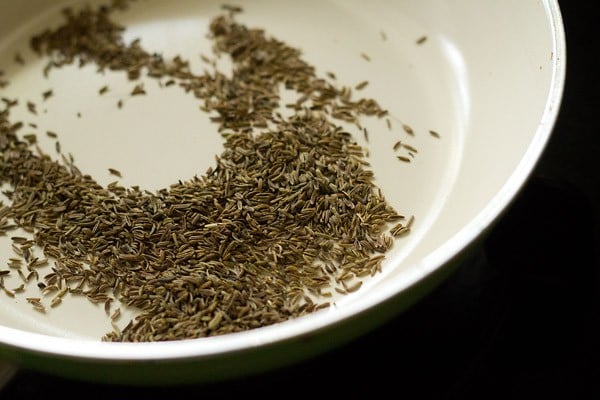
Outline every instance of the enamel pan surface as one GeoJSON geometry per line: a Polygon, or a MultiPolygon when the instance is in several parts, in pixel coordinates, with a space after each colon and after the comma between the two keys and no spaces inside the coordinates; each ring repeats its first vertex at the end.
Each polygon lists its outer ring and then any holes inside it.
{"type": "MultiPolygon", "coordinates": [[[[550,137],[559,108],[564,85],[566,48],[560,10],[555,0],[422,0],[372,1],[336,0],[278,1],[258,0],[245,2],[238,20],[252,27],[258,27],[303,52],[304,59],[317,67],[318,73],[334,72],[338,82],[351,86],[369,80],[361,95],[374,98],[390,113],[391,130],[383,119],[364,121],[371,134],[368,143],[359,131],[355,140],[369,149],[369,160],[383,194],[400,213],[415,216],[411,234],[399,240],[384,261],[381,273],[368,279],[358,291],[337,298],[333,307],[290,321],[250,331],[200,339],[155,343],[107,343],[99,339],[111,326],[102,307],[74,299],[44,314],[35,311],[22,295],[11,298],[0,293],[0,359],[10,364],[88,380],[137,384],[179,383],[223,380],[292,363],[347,342],[372,329],[410,306],[435,286],[460,263],[506,209],[529,176],[550,137]],[[399,162],[391,148],[399,139],[419,150],[410,163],[399,162]],[[414,134],[409,136],[401,126],[410,125],[414,134]]],[[[0,15],[0,69],[10,84],[0,90],[2,97],[21,99],[21,106],[14,109],[14,116],[36,124],[40,130],[59,131],[62,149],[74,155],[77,165],[105,185],[114,179],[106,170],[114,167],[123,172],[122,184],[154,190],[207,170],[222,149],[222,139],[208,116],[198,111],[198,104],[181,90],[161,88],[148,81],[148,96],[128,100],[121,110],[114,105],[133,88],[120,74],[97,74],[94,68],[63,68],[45,79],[42,73],[45,61],[36,57],[27,46],[30,36],[60,23],[63,6],[99,5],[100,1],[3,0],[0,15]],[[24,104],[51,88],[55,96],[33,121],[24,104]],[[109,84],[111,93],[97,97],[98,88],[109,84]],[[17,53],[25,63],[15,62],[17,53]]],[[[139,38],[144,47],[167,56],[179,55],[200,62],[199,54],[211,51],[206,35],[210,19],[222,12],[221,2],[188,0],[140,0],[118,16],[127,41],[139,38]]],[[[0,238],[0,262],[7,263],[11,255],[10,238],[0,238]]],[[[52,144],[40,133],[40,147],[52,144]]]]}

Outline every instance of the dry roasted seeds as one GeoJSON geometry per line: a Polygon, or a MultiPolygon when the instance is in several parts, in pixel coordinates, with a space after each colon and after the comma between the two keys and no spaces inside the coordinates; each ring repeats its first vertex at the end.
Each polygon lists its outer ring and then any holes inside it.
{"type": "MultiPolygon", "coordinates": [[[[146,51],[137,40],[127,44],[121,36],[124,28],[112,21],[111,16],[127,5],[127,1],[116,1],[101,8],[64,9],[65,23],[55,30],[45,30],[30,41],[33,52],[50,60],[43,73],[74,63],[95,64],[100,72],[105,69],[123,72],[134,84],[132,95],[145,94],[140,76],[175,83],[195,96],[204,111],[212,113],[217,132],[221,132],[225,148],[208,171],[153,192],[112,183],[104,187],[77,169],[71,155],[54,160],[17,134],[23,123],[10,122],[10,109],[18,100],[3,99],[6,108],[0,112],[0,183],[11,187],[5,193],[11,204],[0,207],[0,229],[5,233],[16,227],[25,229],[33,239],[14,237],[12,243],[16,255],[10,266],[29,270],[26,281],[33,280],[44,295],[53,294],[49,307],[57,307],[71,296],[84,296],[91,302],[102,304],[111,320],[119,318],[123,306],[136,310],[138,315],[122,330],[113,322],[113,329],[101,338],[107,341],[165,341],[221,335],[275,324],[329,307],[333,291],[344,294],[360,290],[362,279],[380,273],[385,253],[393,246],[394,233],[388,228],[403,219],[388,203],[375,183],[363,149],[339,122],[350,122],[360,127],[360,117],[382,118],[388,114],[374,99],[354,99],[349,87],[337,87],[317,75],[314,67],[302,59],[302,52],[270,36],[263,30],[244,26],[234,19],[243,9],[225,5],[226,14],[215,17],[208,28],[216,58],[228,55],[234,64],[231,77],[216,70],[199,75],[191,73],[188,62],[179,56],[169,59],[146,51]],[[298,93],[299,102],[291,105],[292,115],[284,118],[278,113],[281,85],[298,93]],[[53,266],[45,272],[36,272],[46,264],[53,266]],[[110,312],[117,300],[122,306],[110,312]]],[[[46,312],[40,296],[26,298],[37,311],[46,312]]],[[[109,167],[110,174],[121,176],[118,171],[109,167]]],[[[55,149],[60,155],[60,143],[55,141],[55,149]]]]}

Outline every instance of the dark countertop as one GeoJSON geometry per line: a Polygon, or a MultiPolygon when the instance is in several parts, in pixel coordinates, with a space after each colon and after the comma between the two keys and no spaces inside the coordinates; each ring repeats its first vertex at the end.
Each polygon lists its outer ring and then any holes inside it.
{"type": "Polygon", "coordinates": [[[532,177],[508,211],[494,228],[474,260],[466,264],[424,300],[390,322],[350,344],[291,367],[242,379],[214,384],[163,388],[129,388],[79,382],[29,371],[20,371],[0,393],[0,399],[20,400],[42,398],[50,393],[69,398],[70,394],[87,400],[131,398],[159,399],[234,397],[282,397],[289,394],[308,397],[375,395],[384,391],[393,397],[455,399],[562,398],[600,398],[600,331],[594,324],[600,316],[600,173],[600,128],[596,120],[600,88],[598,84],[599,58],[593,47],[599,37],[593,3],[562,0],[561,4],[567,38],[567,78],[562,107],[552,138],[532,177]]]}

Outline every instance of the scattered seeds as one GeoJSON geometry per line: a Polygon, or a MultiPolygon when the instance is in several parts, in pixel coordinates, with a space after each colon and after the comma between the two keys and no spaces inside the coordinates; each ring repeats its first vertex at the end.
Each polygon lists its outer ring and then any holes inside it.
{"type": "MultiPolygon", "coordinates": [[[[209,34],[216,57],[228,54],[234,65],[231,77],[217,71],[198,75],[191,72],[187,61],[179,57],[167,60],[142,48],[139,40],[127,45],[121,37],[123,27],[111,21],[111,15],[126,6],[127,1],[117,1],[101,8],[66,9],[64,25],[32,37],[31,50],[50,60],[44,72],[76,62],[123,72],[134,82],[145,72],[149,78],[176,80],[182,89],[195,95],[222,134],[225,148],[206,173],[176,183],[152,193],[136,186],[125,188],[114,182],[104,187],[78,170],[71,155],[55,160],[17,138],[18,123],[10,123],[10,103],[0,115],[0,183],[11,187],[6,193],[11,204],[0,209],[1,229],[24,228],[34,239],[13,239],[13,250],[31,272],[27,279],[39,279],[37,286],[43,294],[56,293],[49,306],[60,306],[68,291],[86,296],[91,302],[103,304],[108,316],[113,300],[139,312],[122,330],[112,321],[113,330],[101,337],[106,341],[166,341],[219,335],[248,330],[281,322],[329,307],[331,293],[348,294],[360,289],[363,278],[380,272],[382,260],[394,243],[386,227],[403,218],[386,201],[365,158],[366,152],[338,122],[351,122],[368,134],[359,124],[362,117],[382,118],[388,114],[374,99],[354,99],[350,87],[339,88],[319,77],[314,67],[302,59],[302,52],[270,36],[262,29],[250,28],[237,22],[233,16],[243,11],[239,6],[223,6],[227,13],[211,20],[209,34]],[[297,92],[301,102],[292,105],[292,115],[284,119],[278,112],[281,85],[297,92]],[[43,276],[34,269],[52,260],[52,271],[43,276]],[[31,252],[34,248],[43,252],[39,259],[31,252]]],[[[26,298],[37,311],[46,312],[40,298],[26,298]]],[[[137,83],[131,95],[145,94],[142,84],[137,83]]],[[[120,308],[110,315],[111,321],[120,316],[120,308]]],[[[109,167],[109,173],[120,177],[120,172],[109,167]]]]}

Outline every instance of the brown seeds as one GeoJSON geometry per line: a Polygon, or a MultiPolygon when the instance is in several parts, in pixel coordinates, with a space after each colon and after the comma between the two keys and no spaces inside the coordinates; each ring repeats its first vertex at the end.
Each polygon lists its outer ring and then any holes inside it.
{"type": "MultiPolygon", "coordinates": [[[[213,42],[214,58],[227,54],[234,64],[231,75],[215,70],[195,75],[181,56],[168,60],[143,48],[140,41],[124,44],[121,27],[110,19],[120,7],[112,6],[71,10],[60,28],[44,31],[30,41],[33,51],[50,60],[47,70],[78,61],[125,73],[133,83],[145,73],[147,78],[170,83],[194,95],[203,111],[210,113],[217,132],[222,134],[224,148],[206,173],[176,182],[155,192],[113,182],[104,187],[78,170],[71,155],[54,160],[15,137],[22,125],[9,123],[9,110],[0,115],[0,137],[5,145],[0,152],[0,183],[10,186],[10,205],[0,209],[0,227],[6,231],[17,224],[33,236],[33,240],[14,236],[12,243],[16,255],[8,267],[29,272],[43,295],[54,295],[49,307],[56,307],[68,300],[67,293],[85,296],[89,301],[102,305],[114,328],[101,340],[130,342],[175,340],[220,335],[280,323],[330,306],[334,292],[345,294],[360,290],[362,279],[380,272],[384,253],[393,245],[386,228],[401,217],[385,200],[366,159],[367,152],[338,122],[351,122],[369,141],[369,133],[359,122],[364,117],[383,118],[388,114],[374,99],[354,98],[351,87],[339,88],[316,74],[316,68],[301,58],[303,52],[267,35],[264,30],[246,27],[233,18],[242,8],[224,5],[225,14],[211,20],[209,36],[213,42]],[[290,116],[279,115],[281,86],[296,92],[299,101],[289,105],[290,116]],[[114,301],[138,313],[122,330],[114,321],[122,316],[119,307],[110,313],[114,301]],[[85,51],[76,43],[86,42],[85,51]],[[40,272],[47,263],[49,273],[40,272]]],[[[47,310],[39,297],[26,299],[39,312],[47,310]]],[[[130,95],[147,94],[139,80],[130,95]]],[[[108,168],[108,173],[121,178],[119,170],[108,168]]],[[[367,86],[366,80],[355,87],[358,91],[367,86]]],[[[100,87],[100,96],[109,89],[100,87]]],[[[55,150],[62,153],[58,140],[55,150]]]]}

